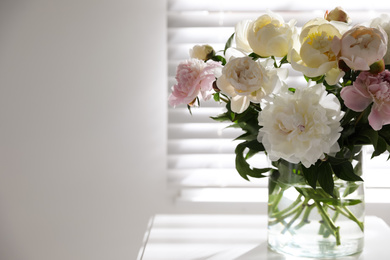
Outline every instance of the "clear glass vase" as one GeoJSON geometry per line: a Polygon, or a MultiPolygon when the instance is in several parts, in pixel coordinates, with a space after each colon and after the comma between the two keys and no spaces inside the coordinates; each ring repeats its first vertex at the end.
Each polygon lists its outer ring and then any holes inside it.
{"type": "MultiPolygon", "coordinates": [[[[338,195],[335,199],[317,186],[316,190],[306,184],[300,173],[297,165],[285,162],[283,171],[279,170],[274,172],[270,178],[269,183],[268,218],[268,244],[271,249],[280,253],[303,257],[326,258],[333,258],[355,254],[363,251],[364,239],[364,216],[365,210],[363,182],[351,182],[335,179],[334,193],[338,195]]],[[[353,165],[356,175],[361,175],[362,163],[361,152],[354,159],[353,165]]]]}

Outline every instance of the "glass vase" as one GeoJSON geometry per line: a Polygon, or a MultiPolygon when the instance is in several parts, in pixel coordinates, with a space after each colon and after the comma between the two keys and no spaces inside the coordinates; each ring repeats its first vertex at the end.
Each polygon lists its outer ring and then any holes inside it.
{"type": "MultiPolygon", "coordinates": [[[[296,256],[318,258],[333,258],[355,254],[363,251],[364,239],[364,219],[365,207],[363,182],[351,182],[335,179],[334,192],[338,198],[333,197],[317,186],[315,190],[307,184],[300,174],[298,165],[284,161],[282,169],[273,172],[269,180],[268,223],[268,244],[271,249],[277,252],[296,256]]],[[[360,152],[353,160],[354,171],[357,175],[361,176],[362,157],[360,152]]]]}

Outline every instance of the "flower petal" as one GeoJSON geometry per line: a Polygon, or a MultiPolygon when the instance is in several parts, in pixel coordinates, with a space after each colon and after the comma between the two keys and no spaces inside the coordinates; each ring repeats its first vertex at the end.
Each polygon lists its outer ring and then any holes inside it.
{"type": "Polygon", "coordinates": [[[372,99],[364,96],[353,86],[345,86],[341,91],[340,95],[342,99],[343,99],[346,106],[354,111],[359,112],[363,111],[365,109],[372,103],[372,99]]]}
{"type": "Polygon", "coordinates": [[[237,95],[237,96],[232,97],[231,102],[231,108],[233,112],[237,113],[241,113],[245,111],[249,106],[250,102],[248,98],[245,96],[241,96],[237,95]]]}

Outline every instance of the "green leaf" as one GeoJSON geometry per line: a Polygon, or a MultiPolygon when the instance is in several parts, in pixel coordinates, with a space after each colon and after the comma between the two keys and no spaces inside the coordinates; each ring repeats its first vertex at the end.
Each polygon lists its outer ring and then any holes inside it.
{"type": "Polygon", "coordinates": [[[368,128],[361,131],[361,136],[364,138],[368,139],[369,143],[370,143],[373,145],[374,149],[374,153],[373,153],[371,158],[373,158],[381,154],[387,150],[387,144],[386,139],[379,135],[379,132],[371,128],[368,128]]]}
{"type": "Polygon", "coordinates": [[[359,184],[353,183],[349,183],[346,187],[346,188],[343,194],[343,197],[347,197],[350,193],[351,194],[357,190],[360,186],[359,184]]]}
{"type": "Polygon", "coordinates": [[[289,63],[287,57],[287,55],[286,55],[281,59],[279,67],[281,67],[282,64],[289,63]]]}
{"type": "Polygon", "coordinates": [[[219,115],[218,115],[214,117],[209,117],[212,119],[216,121],[223,122],[227,121],[231,121],[231,117],[226,113],[224,113],[219,115]]]}
{"type": "Polygon", "coordinates": [[[304,76],[304,77],[308,83],[310,81],[315,81],[317,83],[322,83],[324,81],[324,77],[323,75],[316,77],[309,77],[305,75],[304,76]]]}
{"type": "Polygon", "coordinates": [[[217,102],[221,101],[220,100],[220,93],[214,93],[213,96],[214,100],[217,102]]]}
{"type": "Polygon", "coordinates": [[[348,161],[345,161],[339,164],[332,164],[331,166],[336,176],[341,179],[347,181],[363,181],[363,179],[359,176],[355,174],[352,164],[348,161]]]}
{"type": "Polygon", "coordinates": [[[326,162],[323,162],[319,164],[318,169],[318,181],[320,185],[326,193],[330,194],[333,197],[335,197],[333,192],[334,190],[334,185],[333,174],[332,169],[330,163],[326,162]]]}
{"type": "Polygon", "coordinates": [[[334,165],[342,164],[340,163],[348,162],[348,158],[344,157],[333,157],[328,155],[327,160],[330,164],[331,162],[332,167],[334,165]]]}
{"type": "Polygon", "coordinates": [[[378,131],[379,135],[385,139],[388,145],[390,145],[390,125],[384,125],[381,130],[378,131]]]}
{"type": "Polygon", "coordinates": [[[257,135],[253,135],[252,133],[246,132],[245,133],[234,139],[235,140],[242,140],[249,141],[253,140],[257,138],[257,135]]]}
{"type": "Polygon", "coordinates": [[[377,143],[375,147],[374,147],[375,149],[373,153],[371,158],[378,156],[386,151],[387,151],[387,146],[388,146],[385,139],[380,136],[378,136],[377,143]]]}
{"type": "Polygon", "coordinates": [[[361,132],[363,136],[368,138],[374,146],[375,147],[376,147],[378,140],[378,136],[379,136],[378,132],[370,128],[371,129],[367,129],[361,132]]]}
{"type": "Polygon", "coordinates": [[[224,50],[224,54],[225,54],[227,49],[231,47],[232,43],[232,42],[234,38],[235,33],[233,33],[229,38],[226,43],[225,46],[224,50]]]}
{"type": "Polygon", "coordinates": [[[238,145],[237,146],[235,150],[236,156],[236,161],[235,159],[236,164],[236,168],[241,177],[249,181],[249,180],[248,176],[256,178],[268,177],[267,176],[263,174],[271,170],[273,168],[261,168],[263,169],[255,168],[251,168],[249,164],[246,160],[244,156],[244,152],[246,148],[246,144],[245,142],[238,145]]]}
{"type": "Polygon", "coordinates": [[[350,109],[346,109],[346,112],[344,116],[341,121],[341,126],[343,126],[351,121],[351,119],[356,118],[359,114],[359,113],[354,111],[350,109]]]}
{"type": "Polygon", "coordinates": [[[187,104],[187,109],[188,109],[190,114],[192,115],[191,106],[187,104]]]}
{"type": "Polygon", "coordinates": [[[224,65],[226,64],[226,60],[223,56],[217,55],[215,57],[214,55],[211,59],[214,61],[223,63],[221,64],[224,65]]]}
{"type": "Polygon", "coordinates": [[[263,57],[253,52],[248,55],[250,57],[255,61],[261,58],[263,58],[263,57]]]}
{"type": "Polygon", "coordinates": [[[302,166],[302,170],[305,177],[305,178],[310,186],[314,189],[316,189],[316,186],[318,178],[318,165],[316,164],[308,168],[302,166]]]}
{"type": "Polygon", "coordinates": [[[247,160],[254,156],[255,155],[259,153],[259,152],[255,150],[249,149],[246,155],[245,154],[245,159],[247,160]]]}
{"type": "Polygon", "coordinates": [[[245,146],[250,149],[253,150],[257,151],[258,152],[265,151],[265,148],[262,143],[261,143],[256,140],[251,140],[253,141],[245,142],[245,146]]]}

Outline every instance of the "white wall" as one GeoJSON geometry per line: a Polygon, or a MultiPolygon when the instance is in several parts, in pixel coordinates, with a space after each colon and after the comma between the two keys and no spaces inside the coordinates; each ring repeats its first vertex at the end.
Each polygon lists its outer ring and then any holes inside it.
{"type": "Polygon", "coordinates": [[[132,260],[136,257],[149,216],[160,211],[164,202],[164,183],[166,128],[166,31],[165,0],[0,0],[0,259],[9,260],[132,260]]]}

